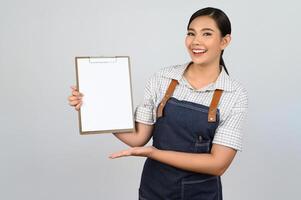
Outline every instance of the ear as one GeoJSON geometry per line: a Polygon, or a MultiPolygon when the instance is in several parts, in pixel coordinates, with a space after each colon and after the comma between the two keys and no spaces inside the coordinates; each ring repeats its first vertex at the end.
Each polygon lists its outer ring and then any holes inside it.
{"type": "Polygon", "coordinates": [[[224,36],[221,41],[221,50],[224,50],[229,44],[231,40],[231,36],[232,35],[228,34],[224,36]]]}

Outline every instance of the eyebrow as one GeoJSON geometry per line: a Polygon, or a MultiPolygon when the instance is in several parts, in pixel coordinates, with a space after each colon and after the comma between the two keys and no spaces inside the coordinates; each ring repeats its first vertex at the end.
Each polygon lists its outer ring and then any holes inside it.
{"type": "MultiPolygon", "coordinates": [[[[200,30],[203,31],[210,31],[214,32],[214,30],[210,28],[204,28],[200,30]]],[[[192,28],[190,28],[187,30],[194,31],[196,30],[192,28]]]]}

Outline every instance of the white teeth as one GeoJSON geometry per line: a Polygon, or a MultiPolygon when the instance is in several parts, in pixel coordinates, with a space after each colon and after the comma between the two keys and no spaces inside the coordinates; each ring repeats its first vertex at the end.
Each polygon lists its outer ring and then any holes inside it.
{"type": "Polygon", "coordinates": [[[191,50],[195,53],[205,53],[207,51],[204,49],[200,49],[196,50],[191,50]]]}

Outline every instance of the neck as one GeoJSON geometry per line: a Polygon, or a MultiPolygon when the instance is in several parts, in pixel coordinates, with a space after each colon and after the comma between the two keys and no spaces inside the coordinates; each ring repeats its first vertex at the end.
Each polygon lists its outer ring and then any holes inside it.
{"type": "Polygon", "coordinates": [[[196,81],[204,82],[209,83],[216,81],[220,73],[221,72],[219,63],[210,65],[202,65],[194,63],[191,63],[187,68],[185,72],[185,73],[187,77],[196,81]]]}

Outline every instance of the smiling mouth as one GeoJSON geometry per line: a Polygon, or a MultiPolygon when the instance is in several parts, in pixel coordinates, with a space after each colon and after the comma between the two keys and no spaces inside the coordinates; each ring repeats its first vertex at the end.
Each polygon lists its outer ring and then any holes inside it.
{"type": "Polygon", "coordinates": [[[203,54],[207,52],[209,50],[203,49],[192,49],[192,52],[195,54],[203,54]]]}

